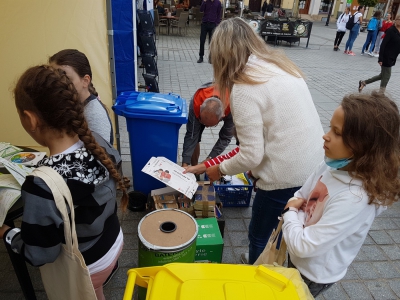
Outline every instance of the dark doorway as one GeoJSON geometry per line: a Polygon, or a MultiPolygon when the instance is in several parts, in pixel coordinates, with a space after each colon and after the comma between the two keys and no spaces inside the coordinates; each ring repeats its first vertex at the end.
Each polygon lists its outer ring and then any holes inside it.
{"type": "Polygon", "coordinates": [[[261,1],[263,0],[250,0],[249,3],[249,9],[253,12],[260,12],[261,10],[261,1]]]}
{"type": "Polygon", "coordinates": [[[310,4],[310,0],[300,0],[299,3],[299,14],[308,14],[310,4]]]}

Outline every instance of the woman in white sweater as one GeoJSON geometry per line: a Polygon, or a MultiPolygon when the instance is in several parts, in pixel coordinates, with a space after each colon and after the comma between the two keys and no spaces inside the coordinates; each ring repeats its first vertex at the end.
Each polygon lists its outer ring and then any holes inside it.
{"type": "MultiPolygon", "coordinates": [[[[249,263],[252,264],[263,250],[273,229],[278,223],[278,217],[291,196],[301,186],[323,158],[323,154],[321,137],[323,133],[319,117],[312,100],[310,93],[299,68],[282,53],[269,47],[252,29],[248,24],[239,18],[233,18],[221,22],[214,32],[210,47],[211,61],[213,65],[215,81],[220,88],[221,93],[230,93],[230,107],[240,143],[240,152],[234,157],[208,169],[207,173],[211,180],[215,180],[224,174],[234,175],[249,170],[257,180],[256,184],[258,189],[252,208],[252,217],[249,228],[249,263]]],[[[220,99],[225,99],[223,94],[220,99]]]]}

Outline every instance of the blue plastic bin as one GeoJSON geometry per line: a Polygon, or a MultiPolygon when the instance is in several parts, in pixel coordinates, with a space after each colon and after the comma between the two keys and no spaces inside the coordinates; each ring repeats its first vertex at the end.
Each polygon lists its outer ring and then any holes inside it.
{"type": "Polygon", "coordinates": [[[117,97],[115,105],[112,108],[117,115],[124,116],[126,120],[129,138],[134,190],[148,194],[151,190],[165,187],[165,184],[155,179],[141,171],[150,158],[162,156],[174,162],[177,162],[177,155],[179,131],[181,125],[187,123],[187,110],[186,101],[178,95],[172,94],[149,93],[133,92],[123,92],[117,97]]]}
{"type": "MultiPolygon", "coordinates": [[[[219,185],[217,181],[213,183],[215,191],[218,195],[223,207],[249,207],[253,188],[253,183],[252,181],[245,172],[244,175],[248,181],[250,185],[244,185],[220,184],[219,185]]],[[[209,180],[207,175],[205,173],[204,179],[205,181],[209,180]]]]}

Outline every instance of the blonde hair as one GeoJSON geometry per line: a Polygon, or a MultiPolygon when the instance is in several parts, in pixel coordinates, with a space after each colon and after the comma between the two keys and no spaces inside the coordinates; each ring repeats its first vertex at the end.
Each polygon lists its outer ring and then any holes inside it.
{"type": "MultiPolygon", "coordinates": [[[[230,93],[234,84],[249,84],[253,85],[262,83],[268,80],[264,75],[262,79],[258,76],[250,76],[245,70],[248,59],[251,54],[255,55],[258,59],[274,64],[284,71],[296,77],[303,78],[303,73],[283,52],[273,49],[266,45],[265,41],[244,21],[237,17],[228,19],[220,23],[213,34],[212,40],[210,46],[211,61],[214,71],[214,80],[220,91],[221,99],[226,100],[226,96],[230,93]]],[[[268,70],[264,70],[266,71],[259,75],[268,74],[268,70]]]]}

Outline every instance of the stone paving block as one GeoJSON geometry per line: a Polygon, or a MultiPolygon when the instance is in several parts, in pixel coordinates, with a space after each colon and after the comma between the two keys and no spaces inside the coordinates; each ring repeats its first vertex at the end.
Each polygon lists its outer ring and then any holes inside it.
{"type": "Polygon", "coordinates": [[[369,259],[365,252],[361,248],[355,258],[353,263],[355,262],[364,261],[368,261],[369,259]]]}
{"type": "Polygon", "coordinates": [[[399,225],[392,219],[385,217],[376,217],[372,225],[370,230],[377,230],[394,229],[398,229],[399,227],[399,225]]]}
{"type": "Polygon", "coordinates": [[[395,245],[382,245],[381,248],[389,258],[389,259],[394,260],[400,260],[400,250],[399,246],[395,245]]]}
{"type": "Polygon", "coordinates": [[[242,218],[242,214],[240,208],[238,207],[223,207],[223,213],[225,217],[225,218],[236,219],[240,219],[242,218]]]}
{"type": "Polygon", "coordinates": [[[378,272],[371,263],[367,262],[356,262],[352,264],[352,266],[357,274],[361,279],[372,279],[379,278],[379,274],[378,272]]]}
{"type": "Polygon", "coordinates": [[[399,244],[400,242],[400,229],[398,230],[388,230],[386,231],[391,237],[395,242],[397,244],[399,244]]]}
{"type": "Polygon", "coordinates": [[[341,280],[358,280],[359,278],[359,276],[358,276],[356,271],[354,270],[353,265],[355,264],[354,261],[350,267],[349,265],[349,267],[344,278],[341,280]]]}
{"type": "Polygon", "coordinates": [[[246,228],[244,223],[242,219],[227,219],[226,222],[226,228],[230,231],[247,231],[247,228],[246,228]]]}
{"type": "Polygon", "coordinates": [[[369,236],[378,244],[383,245],[394,244],[394,242],[391,238],[385,231],[381,230],[374,230],[376,231],[371,231],[369,232],[369,236]]]}
{"type": "Polygon", "coordinates": [[[387,260],[387,258],[385,254],[379,246],[373,245],[363,245],[361,249],[366,255],[369,261],[380,261],[387,260]]]}
{"type": "MultiPolygon", "coordinates": [[[[342,287],[340,283],[335,283],[335,284],[331,286],[328,290],[324,291],[322,294],[325,299],[344,300],[350,299],[349,298],[347,294],[342,287]]],[[[316,300],[318,298],[317,296],[316,300]]]]}
{"type": "Polygon", "coordinates": [[[374,299],[366,286],[361,282],[341,282],[341,284],[346,293],[348,294],[350,299],[359,300],[372,300],[374,299]]]}
{"type": "Polygon", "coordinates": [[[376,280],[372,281],[366,281],[365,283],[371,293],[375,299],[384,300],[388,299],[392,300],[397,298],[395,294],[390,288],[389,284],[383,281],[379,281],[376,280]]]}
{"type": "Polygon", "coordinates": [[[126,286],[127,278],[128,280],[127,271],[130,269],[128,268],[122,268],[120,267],[117,272],[113,277],[112,279],[106,287],[108,288],[108,287],[112,289],[117,288],[125,288],[126,286]]]}
{"type": "Polygon", "coordinates": [[[128,234],[124,234],[124,250],[138,250],[138,236],[136,235],[128,234]]]}
{"type": "Polygon", "coordinates": [[[224,247],[223,252],[222,259],[222,263],[232,264],[236,264],[236,258],[232,247],[224,247]]]}
{"type": "Polygon", "coordinates": [[[235,256],[235,263],[238,264],[242,264],[241,259],[241,254],[244,253],[248,253],[248,247],[245,247],[241,246],[239,247],[233,247],[233,251],[235,256]]]}
{"type": "Polygon", "coordinates": [[[400,279],[390,279],[392,280],[388,280],[389,285],[391,289],[396,295],[399,299],[400,297],[400,279]]]}
{"type": "Polygon", "coordinates": [[[134,268],[138,267],[138,250],[123,250],[118,260],[119,262],[119,267],[134,268]]]}
{"type": "Polygon", "coordinates": [[[126,220],[121,222],[121,227],[124,234],[137,234],[138,232],[138,225],[140,220],[136,219],[137,220],[126,220]]]}
{"type": "Polygon", "coordinates": [[[392,279],[393,278],[400,278],[400,272],[395,266],[392,262],[386,261],[388,262],[372,262],[372,264],[379,273],[379,274],[376,278],[392,279]]]}
{"type": "Polygon", "coordinates": [[[231,241],[230,240],[228,233],[227,235],[227,231],[225,228],[225,231],[223,232],[225,232],[223,240],[224,242],[224,247],[231,247],[232,245],[231,241]]]}
{"type": "Polygon", "coordinates": [[[228,234],[231,241],[232,246],[248,246],[249,242],[248,241],[248,237],[247,232],[229,232],[228,230],[228,234]]]}
{"type": "Polygon", "coordinates": [[[250,221],[250,219],[244,219],[244,221],[247,231],[249,229],[250,221]]]}
{"type": "Polygon", "coordinates": [[[365,240],[364,240],[363,244],[368,245],[375,245],[375,243],[373,239],[368,235],[367,235],[365,240]]]}
{"type": "Polygon", "coordinates": [[[389,219],[396,224],[396,227],[397,225],[399,229],[400,227],[400,218],[391,218],[389,219]]]}

